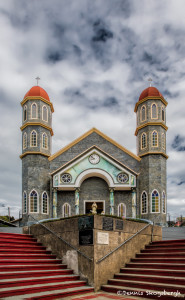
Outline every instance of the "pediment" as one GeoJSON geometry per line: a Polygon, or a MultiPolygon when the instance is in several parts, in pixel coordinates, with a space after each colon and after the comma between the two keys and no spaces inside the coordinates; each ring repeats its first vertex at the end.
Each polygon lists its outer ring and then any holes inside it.
{"type": "Polygon", "coordinates": [[[53,187],[64,190],[73,190],[80,187],[84,180],[90,177],[99,177],[104,179],[107,183],[110,188],[114,188],[116,190],[130,190],[131,188],[136,186],[136,176],[137,174],[126,166],[119,162],[109,155],[97,147],[93,146],[80,155],[79,155],[70,162],[60,168],[51,174],[53,177],[53,187]]]}

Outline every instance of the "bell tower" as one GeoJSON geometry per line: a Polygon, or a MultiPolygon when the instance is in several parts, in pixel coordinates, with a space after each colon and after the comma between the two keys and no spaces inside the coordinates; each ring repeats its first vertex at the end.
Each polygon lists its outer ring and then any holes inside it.
{"type": "Polygon", "coordinates": [[[137,153],[141,160],[141,169],[139,182],[140,212],[140,217],[152,220],[157,224],[162,224],[166,223],[166,201],[167,197],[166,188],[166,161],[168,157],[166,154],[166,133],[167,129],[166,122],[166,110],[167,102],[159,91],[154,87],[149,87],[141,93],[138,101],[135,106],[135,110],[137,117],[137,127],[135,133],[137,140],[137,153]]]}
{"type": "Polygon", "coordinates": [[[52,114],[54,111],[53,106],[47,93],[44,89],[39,86],[33,86],[26,94],[21,102],[22,110],[22,124],[21,128],[22,134],[22,154],[20,157],[22,160],[22,205],[23,223],[28,222],[28,215],[33,215],[34,218],[39,219],[48,218],[50,214],[49,207],[49,163],[48,158],[51,154],[51,145],[53,132],[52,127],[52,114]]]}

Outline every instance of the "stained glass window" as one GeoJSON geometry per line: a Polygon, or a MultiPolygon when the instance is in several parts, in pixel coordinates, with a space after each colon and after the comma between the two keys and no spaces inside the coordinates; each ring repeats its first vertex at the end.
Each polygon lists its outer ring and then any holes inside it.
{"type": "Polygon", "coordinates": [[[146,148],[146,133],[143,133],[141,139],[141,147],[142,149],[146,148]]]}
{"type": "Polygon", "coordinates": [[[158,145],[158,134],[155,130],[152,134],[152,146],[157,147],[158,145]]]}
{"type": "Polygon", "coordinates": [[[31,116],[33,119],[37,118],[37,106],[34,102],[31,107],[31,116]]]}
{"type": "Polygon", "coordinates": [[[63,216],[65,217],[69,217],[70,215],[70,205],[67,203],[66,202],[63,206],[63,216]]]}
{"type": "Polygon", "coordinates": [[[38,212],[38,196],[36,191],[34,189],[30,194],[30,211],[31,213],[38,212]]]}
{"type": "Polygon", "coordinates": [[[156,119],[157,117],[157,106],[158,105],[154,104],[152,106],[152,119],[156,119]]]}
{"type": "Polygon", "coordinates": [[[42,138],[43,136],[43,148],[46,149],[48,148],[48,137],[46,133],[43,133],[42,138]]]}
{"type": "Polygon", "coordinates": [[[147,196],[146,192],[144,192],[142,193],[142,197],[141,202],[142,200],[141,210],[142,214],[147,213],[147,196]]]}
{"type": "Polygon", "coordinates": [[[43,106],[42,110],[43,110],[42,114],[43,112],[43,120],[47,122],[48,120],[48,110],[46,106],[43,106]]]}
{"type": "Polygon", "coordinates": [[[23,213],[27,213],[27,195],[25,191],[23,194],[23,213]]]}
{"type": "Polygon", "coordinates": [[[24,109],[24,115],[23,120],[26,121],[27,119],[27,106],[25,104],[24,109]]]}
{"type": "Polygon", "coordinates": [[[118,216],[121,217],[126,217],[126,205],[124,203],[120,203],[118,206],[118,216]]]}
{"type": "Polygon", "coordinates": [[[152,193],[152,212],[158,213],[159,211],[159,207],[160,201],[159,194],[157,190],[154,190],[152,193]]]}
{"type": "Polygon", "coordinates": [[[31,134],[31,138],[30,142],[31,146],[37,146],[37,135],[36,131],[32,131],[31,134]]]}
{"type": "Polygon", "coordinates": [[[165,192],[163,192],[162,195],[162,205],[163,213],[166,213],[166,201],[165,192]]]}
{"type": "Polygon", "coordinates": [[[27,133],[25,132],[23,136],[23,148],[24,150],[27,146],[27,133]]]}
{"type": "Polygon", "coordinates": [[[42,212],[45,214],[49,213],[48,212],[48,196],[46,192],[44,192],[42,196],[42,212]]]}
{"type": "Polygon", "coordinates": [[[143,122],[146,118],[146,107],[144,106],[142,106],[141,113],[142,118],[141,118],[143,122]]]}

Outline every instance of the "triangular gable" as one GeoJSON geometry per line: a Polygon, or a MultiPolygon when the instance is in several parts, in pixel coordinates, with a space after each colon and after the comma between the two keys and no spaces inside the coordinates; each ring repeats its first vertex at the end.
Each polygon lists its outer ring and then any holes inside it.
{"type": "Polygon", "coordinates": [[[130,189],[136,186],[136,173],[121,163],[117,161],[109,155],[97,147],[93,146],[82,154],[73,159],[73,160],[60,168],[56,170],[50,175],[53,175],[53,187],[70,190],[80,187],[80,186],[84,179],[94,176],[100,177],[106,180],[109,186],[110,187],[119,190],[126,189],[130,189]],[[94,155],[99,159],[94,164],[91,160],[92,155],[94,155]],[[124,182],[120,182],[120,173],[127,178],[124,182]]]}
{"type": "Polygon", "coordinates": [[[88,131],[78,138],[76,139],[72,142],[63,148],[61,149],[57,152],[49,157],[49,161],[51,161],[56,158],[63,153],[81,141],[87,137],[91,134],[95,132],[96,133],[112,144],[120,149],[124,152],[131,156],[133,158],[140,162],[141,158],[136,155],[109,137],[100,131],[95,128],[92,128],[92,129],[88,131]]]}

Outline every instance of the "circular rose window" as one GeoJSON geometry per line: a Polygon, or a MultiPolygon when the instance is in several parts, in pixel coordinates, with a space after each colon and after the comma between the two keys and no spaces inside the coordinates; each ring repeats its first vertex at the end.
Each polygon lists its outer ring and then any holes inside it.
{"type": "Polygon", "coordinates": [[[118,182],[122,183],[126,183],[128,180],[129,179],[127,174],[123,173],[119,173],[117,176],[117,178],[118,182]]]}
{"type": "Polygon", "coordinates": [[[62,183],[70,183],[72,179],[71,175],[68,173],[65,173],[61,174],[60,178],[62,183]]]}

